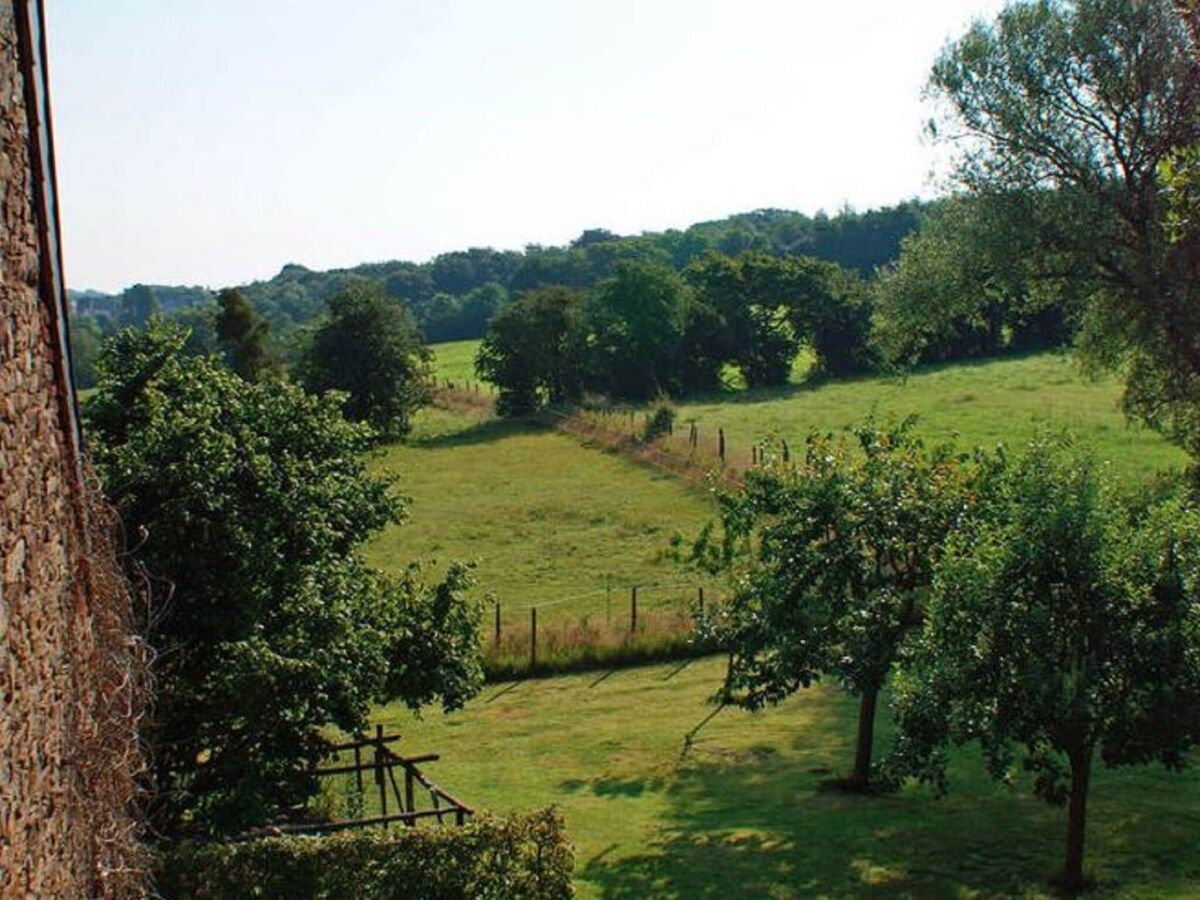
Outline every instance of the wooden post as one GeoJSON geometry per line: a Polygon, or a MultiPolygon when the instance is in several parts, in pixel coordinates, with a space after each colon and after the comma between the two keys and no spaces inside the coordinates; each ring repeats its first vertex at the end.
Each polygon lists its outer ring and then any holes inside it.
{"type": "Polygon", "coordinates": [[[381,724],[376,725],[375,770],[375,776],[379,791],[381,815],[387,816],[387,801],[386,786],[383,771],[383,753],[384,749],[383,738],[383,728],[381,724]]]}
{"type": "Polygon", "coordinates": [[[788,445],[785,439],[782,443],[782,459],[785,463],[789,462],[790,457],[788,445]]]}
{"type": "Polygon", "coordinates": [[[631,624],[630,629],[631,633],[636,632],[637,624],[637,614],[638,588],[636,585],[631,588],[631,624]]]}
{"type": "Polygon", "coordinates": [[[723,463],[726,457],[726,443],[723,428],[719,428],[719,436],[718,447],[719,457],[723,463]]]}
{"type": "Polygon", "coordinates": [[[704,612],[704,606],[705,602],[704,595],[704,589],[702,585],[698,589],[698,600],[699,610],[702,616],[704,612]]]}
{"type": "MultiPolygon", "coordinates": [[[[415,812],[414,791],[414,780],[412,771],[410,767],[405,766],[405,793],[406,811],[411,813],[415,812]]],[[[415,820],[412,820],[412,824],[415,825],[415,820]]]]}
{"type": "Polygon", "coordinates": [[[611,624],[611,576],[606,573],[605,580],[606,602],[606,622],[611,624]]]}
{"type": "Polygon", "coordinates": [[[501,635],[501,605],[499,600],[497,600],[495,606],[494,637],[494,643],[498,646],[501,635]]]}
{"type": "Polygon", "coordinates": [[[757,445],[752,445],[752,465],[756,465],[758,462],[758,458],[757,445]]]}
{"type": "Polygon", "coordinates": [[[531,633],[530,656],[530,669],[532,670],[536,667],[537,651],[537,612],[536,607],[531,607],[531,633]]]}
{"type": "Polygon", "coordinates": [[[353,750],[354,754],[354,762],[356,769],[355,773],[358,793],[362,794],[364,790],[361,765],[361,752],[360,747],[356,745],[353,750]]]}

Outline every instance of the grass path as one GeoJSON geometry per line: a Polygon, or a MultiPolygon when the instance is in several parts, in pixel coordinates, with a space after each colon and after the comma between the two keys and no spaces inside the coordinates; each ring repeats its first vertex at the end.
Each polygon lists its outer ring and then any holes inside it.
{"type": "Polygon", "coordinates": [[[529,424],[467,417],[435,409],[422,412],[410,443],[391,446],[371,463],[375,470],[399,475],[399,491],[412,497],[410,522],[384,530],[367,548],[368,561],[383,570],[400,571],[413,559],[437,560],[441,565],[453,559],[477,559],[480,590],[497,594],[508,617],[537,604],[541,622],[606,612],[609,584],[614,615],[626,613],[629,585],[678,584],[672,589],[643,587],[638,602],[647,608],[678,604],[694,580],[666,555],[672,534],[694,535],[712,515],[709,498],[701,491],[618,456],[583,447],[570,436],[529,424]]]}
{"type": "MultiPolygon", "coordinates": [[[[939,800],[927,789],[913,787],[886,798],[849,797],[819,790],[819,782],[845,766],[851,756],[856,707],[836,689],[817,688],[797,695],[777,708],[754,714],[725,709],[702,729],[686,755],[682,737],[712,711],[705,701],[719,684],[725,667],[721,658],[710,658],[682,666],[666,665],[491,686],[465,710],[445,716],[433,712],[418,722],[398,706],[379,710],[376,720],[403,734],[405,751],[443,754],[426,771],[467,802],[496,812],[559,803],[577,847],[577,882],[582,897],[905,897],[1044,896],[1044,875],[1061,861],[1064,814],[1035,800],[1024,782],[1009,788],[988,781],[974,752],[960,752],[951,768],[952,792],[939,800]]],[[[1099,880],[1099,897],[1195,897],[1200,874],[1200,773],[1136,769],[1096,774],[1089,811],[1089,866],[1099,880]]]]}

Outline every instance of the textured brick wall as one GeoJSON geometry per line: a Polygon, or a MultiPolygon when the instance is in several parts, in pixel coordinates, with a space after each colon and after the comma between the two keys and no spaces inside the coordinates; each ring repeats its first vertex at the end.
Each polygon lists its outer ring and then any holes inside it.
{"type": "Polygon", "coordinates": [[[64,396],[56,374],[52,321],[38,290],[40,263],[28,148],[28,121],[17,46],[13,0],[0,0],[0,333],[0,731],[0,896],[71,897],[120,894],[136,890],[127,870],[134,866],[130,812],[134,713],[131,654],[137,645],[128,638],[128,597],[109,556],[94,558],[88,532],[87,491],[78,482],[71,442],[63,427],[64,396]]]}

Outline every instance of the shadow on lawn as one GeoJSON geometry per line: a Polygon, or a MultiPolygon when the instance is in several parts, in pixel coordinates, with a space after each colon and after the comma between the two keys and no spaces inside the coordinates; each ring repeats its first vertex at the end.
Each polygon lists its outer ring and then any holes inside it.
{"type": "MultiPolygon", "coordinates": [[[[987,781],[973,755],[952,767],[952,793],[940,799],[924,788],[909,788],[893,796],[867,797],[820,790],[826,745],[817,756],[799,760],[767,746],[758,746],[685,764],[670,780],[644,783],[603,778],[570,786],[600,796],[636,796],[644,791],[660,791],[667,805],[663,826],[636,855],[613,859],[604,853],[581,862],[577,874],[611,898],[676,897],[873,897],[1052,896],[1047,879],[1062,858],[1065,814],[1034,799],[1025,784],[1007,789],[987,781]]],[[[1087,847],[1101,896],[1117,888],[1162,888],[1182,895],[1200,872],[1200,856],[1192,833],[1200,818],[1181,797],[1200,783],[1192,776],[1183,783],[1160,771],[1154,777],[1108,773],[1094,791],[1087,847]]]]}
{"type": "Polygon", "coordinates": [[[546,426],[532,421],[491,418],[476,422],[465,428],[410,440],[410,446],[431,449],[456,447],[488,443],[519,435],[541,432],[547,430],[546,426]]]}

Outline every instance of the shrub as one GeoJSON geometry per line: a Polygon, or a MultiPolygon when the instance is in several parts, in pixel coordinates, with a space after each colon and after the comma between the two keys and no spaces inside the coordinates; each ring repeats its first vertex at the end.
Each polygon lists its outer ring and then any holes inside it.
{"type": "Polygon", "coordinates": [[[676,415],[676,411],[666,399],[659,399],[645,420],[642,436],[642,442],[648,444],[672,432],[676,415]]]}
{"type": "Polygon", "coordinates": [[[161,858],[157,874],[157,888],[166,898],[221,898],[227,900],[262,897],[432,900],[436,898],[556,898],[572,896],[570,877],[575,859],[560,814],[552,808],[504,818],[482,817],[460,828],[421,827],[399,831],[368,830],[325,836],[268,837],[242,843],[182,844],[161,858]]]}

